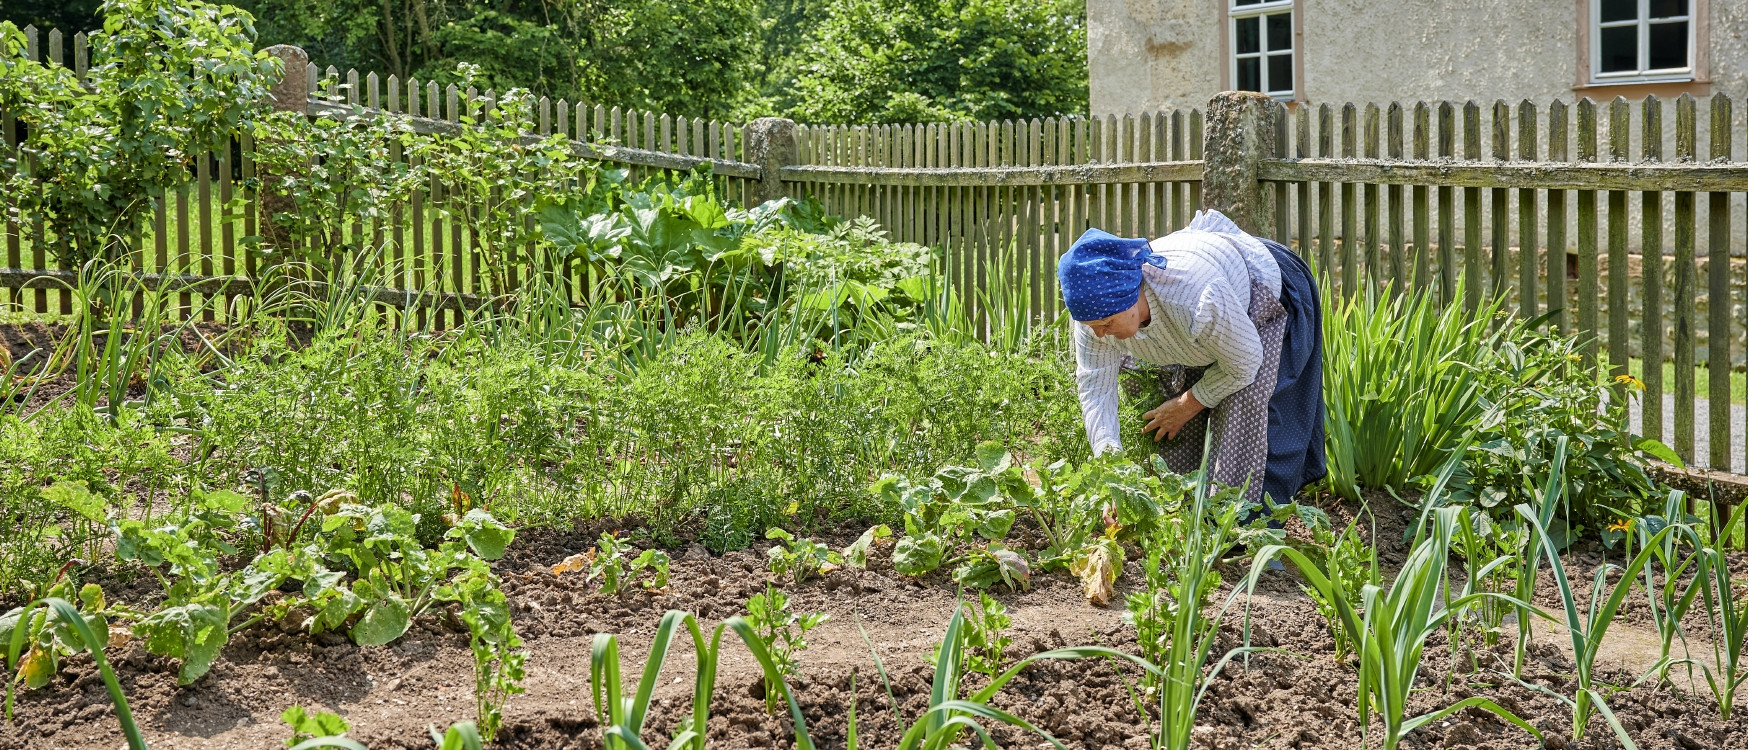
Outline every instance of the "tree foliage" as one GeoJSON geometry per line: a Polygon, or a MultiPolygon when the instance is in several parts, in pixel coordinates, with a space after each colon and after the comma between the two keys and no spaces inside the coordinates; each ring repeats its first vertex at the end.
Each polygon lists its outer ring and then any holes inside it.
{"type": "MultiPolygon", "coordinates": [[[[1084,0],[1017,3],[1000,0],[323,0],[233,0],[257,19],[258,45],[296,44],[318,65],[459,85],[458,63],[476,65],[474,83],[482,89],[528,88],[533,94],[697,117],[740,119],[777,115],[815,122],[852,123],[1037,117],[1085,112],[1088,97],[1084,0]]],[[[81,31],[79,7],[93,0],[70,0],[63,9],[37,0],[21,0],[0,10],[0,20],[59,24],[64,32],[81,31]]]]}
{"type": "Polygon", "coordinates": [[[798,61],[788,109],[801,120],[836,123],[907,122],[960,119],[980,120],[1069,114],[1084,111],[1087,100],[1084,5],[1064,2],[1016,3],[997,0],[834,0],[796,57],[798,61]]]}
{"type": "Polygon", "coordinates": [[[190,0],[106,0],[102,6],[103,28],[90,36],[92,66],[82,82],[68,68],[23,60],[24,34],[9,22],[0,22],[0,108],[16,113],[27,133],[17,152],[7,152],[0,173],[8,179],[7,191],[17,197],[10,209],[44,216],[56,240],[52,245],[64,267],[76,267],[103,254],[111,236],[124,231],[148,209],[151,199],[189,180],[192,154],[211,152],[242,131],[266,97],[268,82],[278,77],[278,60],[252,50],[252,18],[231,8],[190,0]]]}

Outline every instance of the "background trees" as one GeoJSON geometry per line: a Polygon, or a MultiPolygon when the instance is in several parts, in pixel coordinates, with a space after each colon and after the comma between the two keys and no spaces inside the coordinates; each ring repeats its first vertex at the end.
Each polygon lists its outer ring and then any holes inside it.
{"type": "MultiPolygon", "coordinates": [[[[318,64],[449,83],[457,80],[457,63],[477,64],[476,85],[500,90],[520,86],[542,94],[701,117],[742,119],[777,114],[815,122],[893,122],[1047,116],[1085,112],[1087,100],[1084,0],[1014,3],[1001,0],[326,0],[231,0],[256,16],[260,45],[291,43],[304,47],[318,64]]],[[[17,0],[0,9],[0,19],[72,31],[99,27],[96,0],[17,0]]]]}

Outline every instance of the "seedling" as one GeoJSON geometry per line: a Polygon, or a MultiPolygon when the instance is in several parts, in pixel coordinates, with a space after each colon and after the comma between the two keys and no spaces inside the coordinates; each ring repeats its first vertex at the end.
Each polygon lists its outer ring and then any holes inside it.
{"type": "MultiPolygon", "coordinates": [[[[827,621],[830,616],[824,613],[812,613],[800,614],[790,611],[788,596],[767,582],[765,593],[755,595],[748,600],[746,621],[769,654],[778,677],[786,679],[798,673],[797,655],[808,647],[805,637],[807,632],[827,621]]],[[[767,711],[774,713],[786,684],[783,679],[774,679],[768,674],[765,679],[765,698],[767,711]]]]}
{"type": "Polygon", "coordinates": [[[340,737],[350,730],[350,725],[343,717],[328,711],[317,711],[312,713],[301,705],[293,705],[281,714],[281,720],[291,728],[293,736],[284,743],[289,747],[302,747],[307,740],[319,738],[331,738],[340,737]]]}
{"type": "Polygon", "coordinates": [[[587,568],[589,581],[601,579],[601,592],[609,594],[621,594],[635,583],[647,590],[659,589],[667,585],[671,559],[665,552],[655,549],[644,550],[634,557],[627,557],[626,544],[611,532],[603,532],[594,550],[568,558],[553,568],[554,575],[587,568]],[[646,573],[648,577],[639,581],[646,573]]]}
{"type": "MultiPolygon", "coordinates": [[[[1011,627],[1012,621],[1003,604],[989,596],[988,592],[979,592],[978,598],[972,601],[971,616],[965,620],[964,636],[965,640],[961,653],[964,658],[960,670],[995,676],[1001,671],[1004,651],[1013,641],[1006,631],[1011,627]]],[[[937,644],[929,660],[938,670],[943,644],[937,644]]]]}
{"type": "Polygon", "coordinates": [[[766,538],[778,540],[782,543],[767,550],[768,565],[772,575],[780,579],[791,578],[795,584],[800,584],[810,577],[827,572],[844,563],[844,557],[826,546],[809,539],[796,536],[778,527],[768,528],[766,538]]]}

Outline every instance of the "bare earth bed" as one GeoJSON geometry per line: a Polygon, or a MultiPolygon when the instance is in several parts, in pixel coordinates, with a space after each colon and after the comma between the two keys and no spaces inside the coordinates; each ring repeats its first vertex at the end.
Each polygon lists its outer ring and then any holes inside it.
{"type": "MultiPolygon", "coordinates": [[[[176,663],[147,654],[136,641],[109,651],[147,738],[154,749],[278,748],[289,734],[278,714],[291,704],[336,711],[352,722],[351,736],[375,750],[431,747],[426,728],[473,717],[471,666],[464,633],[440,616],[429,616],[391,647],[358,648],[335,633],[309,638],[292,623],[258,625],[235,636],[211,672],[190,687],[176,687],[176,663]]],[[[592,545],[602,528],[595,524],[565,532],[529,531],[519,536],[509,556],[497,563],[529,650],[527,693],[511,699],[497,747],[582,750],[602,745],[589,691],[589,647],[596,632],[619,633],[629,679],[635,679],[662,611],[689,609],[711,622],[741,612],[747,597],[762,590],[767,574],[755,550],[713,557],[699,547],[676,551],[671,586],[660,594],[601,595],[577,574],[555,577],[549,566],[592,545]]],[[[810,634],[796,691],[819,747],[844,747],[847,710],[854,699],[864,747],[893,747],[902,731],[857,624],[865,628],[891,675],[900,713],[913,720],[926,706],[932,669],[925,660],[952,614],[958,590],[944,575],[913,582],[892,572],[882,553],[867,570],[841,570],[791,589],[793,610],[829,612],[831,620],[810,634]]],[[[1333,662],[1333,644],[1312,604],[1289,573],[1267,575],[1252,612],[1252,642],[1284,650],[1252,657],[1248,670],[1235,665],[1214,682],[1198,716],[1197,746],[1219,748],[1359,748],[1353,668],[1333,662]]],[[[1147,748],[1146,719],[1137,712],[1122,674],[1105,661],[1036,663],[997,696],[996,705],[1036,723],[1071,748],[1147,748]]],[[[0,726],[0,749],[118,748],[123,743],[101,682],[84,656],[74,658],[49,687],[20,695],[14,722],[0,726]]],[[[1010,660],[1064,645],[1102,644],[1132,651],[1136,644],[1117,607],[1098,609],[1084,602],[1078,582],[1063,575],[1037,575],[1030,591],[999,593],[1014,621],[1010,660]]],[[[1721,723],[1703,682],[1690,686],[1683,674],[1674,687],[1645,685],[1615,694],[1609,702],[1641,748],[1748,748],[1748,719],[1721,723]]],[[[1569,742],[1571,715],[1567,706],[1490,671],[1461,675],[1446,685],[1451,650],[1435,636],[1411,708],[1418,715],[1476,693],[1489,696],[1547,732],[1549,748],[1619,748],[1602,718],[1593,718],[1583,741],[1569,742]]],[[[756,668],[743,648],[728,635],[710,723],[712,748],[792,747],[789,719],[766,715],[756,668]]],[[[1523,748],[1537,745],[1527,733],[1472,708],[1408,736],[1407,748],[1523,748]]],[[[647,738],[667,737],[690,707],[692,645],[682,637],[663,675],[647,738]]],[[[1610,635],[1621,643],[1600,679],[1626,686],[1643,671],[1644,643],[1655,649],[1656,636],[1627,612],[1610,635]]],[[[1573,666],[1550,631],[1533,643],[1527,679],[1569,695],[1573,666]]],[[[151,601],[157,583],[139,577],[102,579],[113,601],[151,601]]],[[[1378,533],[1386,564],[1401,562],[1401,529],[1392,507],[1378,533]]],[[[1044,748],[1043,739],[1001,728],[994,733],[1004,747],[1044,748]]],[[[1242,612],[1237,608],[1222,626],[1221,650],[1240,645],[1242,612]]],[[[1223,570],[1221,601],[1246,570],[1236,564],[1223,570]]],[[[1118,585],[1125,592],[1142,578],[1133,561],[1118,585]]],[[[1508,671],[1510,647],[1501,645],[1491,658],[1508,671]]],[[[1575,573],[1595,563],[1581,556],[1569,563],[1575,573]]],[[[1689,636],[1698,649],[1706,634],[1702,623],[1689,636]]]]}

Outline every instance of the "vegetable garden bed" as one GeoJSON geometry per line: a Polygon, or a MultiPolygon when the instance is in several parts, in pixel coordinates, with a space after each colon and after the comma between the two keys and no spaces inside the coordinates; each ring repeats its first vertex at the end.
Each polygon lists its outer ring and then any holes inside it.
{"type": "MultiPolygon", "coordinates": [[[[177,662],[148,654],[137,641],[110,649],[111,659],[153,748],[260,748],[278,746],[291,732],[278,716],[291,704],[339,712],[351,723],[351,737],[374,749],[432,747],[425,730],[471,716],[470,658],[464,629],[438,613],[418,619],[405,639],[386,647],[357,647],[336,633],[308,637],[294,623],[257,625],[234,637],[208,675],[188,687],[177,687],[177,662]]],[[[630,681],[636,681],[663,610],[691,610],[708,623],[745,612],[747,598],[762,593],[771,577],[764,557],[751,549],[715,557],[696,545],[675,550],[668,586],[609,595],[577,573],[555,574],[551,567],[593,546],[606,524],[524,533],[495,566],[529,651],[526,693],[512,700],[495,746],[510,748],[601,748],[603,729],[590,700],[589,663],[595,633],[618,633],[630,681]]],[[[816,745],[842,748],[852,703],[862,747],[891,748],[928,703],[933,670],[926,660],[952,616],[960,590],[942,571],[915,580],[892,571],[888,546],[876,547],[865,570],[844,567],[788,588],[793,612],[825,612],[831,618],[807,634],[793,687],[816,745]],[[890,677],[890,699],[873,654],[890,677]]],[[[1281,650],[1253,655],[1248,671],[1234,664],[1213,681],[1196,722],[1195,746],[1219,748],[1358,748],[1354,669],[1333,660],[1333,640],[1295,575],[1270,571],[1258,586],[1251,624],[1251,643],[1281,650]]],[[[991,704],[1028,720],[1072,748],[1148,748],[1147,725],[1131,697],[1137,670],[1102,661],[1043,661],[1027,668],[994,697],[991,704]]],[[[1097,644],[1135,652],[1135,630],[1123,622],[1122,607],[1090,607],[1072,576],[1039,573],[1028,591],[995,591],[1012,621],[1004,664],[1048,649],[1097,644]]],[[[73,657],[49,686],[19,696],[16,720],[0,729],[0,748],[112,748],[122,743],[108,699],[87,656],[73,657]]],[[[1678,668],[1673,685],[1643,684],[1609,697],[1612,710],[1642,747],[1741,747],[1748,725],[1741,716],[1721,723],[1702,683],[1689,686],[1678,668]]],[[[1551,747],[1620,747],[1602,719],[1594,716],[1584,741],[1568,742],[1570,708],[1489,671],[1459,671],[1447,685],[1452,651],[1437,635],[1428,649],[1410,711],[1419,714],[1472,695],[1488,696],[1545,731],[1551,747]]],[[[793,747],[793,723],[783,711],[767,713],[760,672],[749,653],[730,637],[723,648],[709,726],[710,747],[793,747]]],[[[1473,708],[1408,735],[1404,748],[1534,747],[1533,737],[1473,708]]],[[[669,737],[690,712],[694,651],[688,638],[677,637],[655,692],[645,738],[669,737]]],[[[1573,664],[1546,635],[1531,647],[1525,681],[1567,692],[1573,664]]],[[[121,602],[147,604],[162,594],[149,577],[112,574],[94,577],[121,602]]],[[[1386,564],[1402,562],[1400,507],[1379,496],[1379,545],[1386,564]]],[[[1646,634],[1643,607],[1626,609],[1616,626],[1621,641],[1646,634]]],[[[1012,727],[991,727],[1002,747],[1040,747],[1043,739],[1012,727]]],[[[1243,618],[1227,619],[1215,652],[1242,645],[1243,618]]],[[[1214,599],[1223,602],[1248,562],[1234,558],[1214,599]]],[[[1144,576],[1132,560],[1117,583],[1119,594],[1133,593],[1144,576]]],[[[1043,547],[1042,537],[1022,522],[1011,537],[1018,547],[1043,547]]],[[[1610,668],[1599,679],[1626,685],[1638,677],[1637,670],[1610,668]]],[[[1485,653],[1509,671],[1511,648],[1504,642],[1485,653]]],[[[847,530],[820,539],[839,549],[856,537],[847,530]]],[[[1597,561],[1596,552],[1567,555],[1575,570],[1597,561]]],[[[1544,584],[1538,603],[1557,607],[1555,589],[1544,584]]],[[[975,673],[967,678],[968,692],[988,682],[975,673]]]]}

